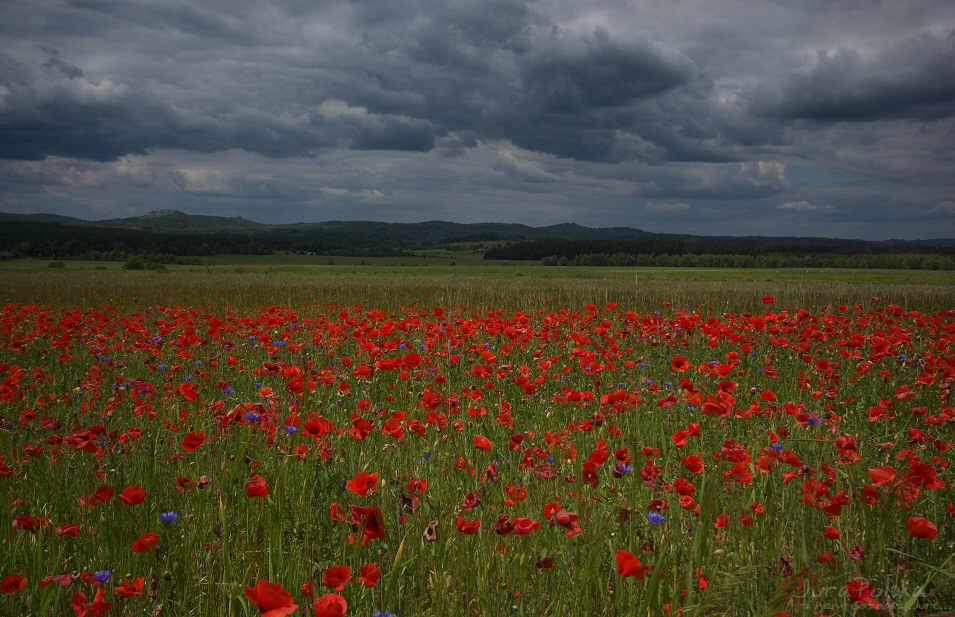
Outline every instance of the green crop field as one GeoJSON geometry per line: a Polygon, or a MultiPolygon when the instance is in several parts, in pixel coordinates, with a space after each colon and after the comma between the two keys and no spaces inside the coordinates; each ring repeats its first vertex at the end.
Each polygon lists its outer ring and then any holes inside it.
{"type": "Polygon", "coordinates": [[[22,260],[0,262],[0,535],[0,614],[9,615],[570,615],[932,615],[955,606],[955,511],[949,466],[955,462],[955,280],[951,274],[916,271],[808,271],[569,268],[490,262],[444,254],[397,259],[212,257],[203,265],[127,271],[118,263],[22,260]]]}

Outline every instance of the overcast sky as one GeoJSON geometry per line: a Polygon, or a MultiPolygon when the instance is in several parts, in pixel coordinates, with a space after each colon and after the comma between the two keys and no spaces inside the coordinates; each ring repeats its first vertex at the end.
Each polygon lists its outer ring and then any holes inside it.
{"type": "Polygon", "coordinates": [[[955,237],[955,3],[950,0],[481,0],[1,0],[0,5],[0,211],[59,213],[93,220],[137,215],[161,208],[245,218],[268,223],[336,220],[514,222],[537,226],[573,222],[592,227],[631,226],[651,231],[699,234],[810,236],[877,239],[955,237]]]}

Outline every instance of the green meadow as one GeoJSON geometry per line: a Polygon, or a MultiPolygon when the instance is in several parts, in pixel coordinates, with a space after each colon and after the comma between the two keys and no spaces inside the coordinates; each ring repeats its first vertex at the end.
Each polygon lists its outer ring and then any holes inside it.
{"type": "Polygon", "coordinates": [[[686,615],[932,615],[955,606],[955,507],[952,497],[955,274],[946,272],[628,269],[547,267],[536,264],[484,262],[477,253],[391,259],[281,256],[250,259],[217,255],[201,265],[129,270],[120,263],[20,260],[0,263],[0,490],[3,494],[0,613],[31,615],[686,615]]]}

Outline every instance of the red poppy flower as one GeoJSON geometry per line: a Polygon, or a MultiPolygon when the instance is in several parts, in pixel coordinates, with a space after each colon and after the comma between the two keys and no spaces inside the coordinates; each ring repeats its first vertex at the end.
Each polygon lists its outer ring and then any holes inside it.
{"type": "Polygon", "coordinates": [[[366,564],[361,566],[360,571],[361,576],[356,580],[366,587],[371,588],[375,587],[381,576],[381,570],[374,564],[366,564]]]}
{"type": "Polygon", "coordinates": [[[7,594],[13,593],[23,588],[27,584],[27,579],[17,574],[10,574],[0,581],[0,592],[7,594]]]}
{"type": "Polygon", "coordinates": [[[360,497],[365,497],[370,490],[373,491],[377,483],[377,472],[370,474],[364,472],[359,472],[346,484],[346,488],[360,497]]]}
{"type": "Polygon", "coordinates": [[[103,602],[104,588],[99,588],[94,597],[93,602],[87,602],[85,594],[78,592],[71,597],[70,603],[75,612],[76,617],[83,617],[87,615],[91,617],[100,617],[104,616],[111,606],[111,603],[103,602]]]}
{"type": "Polygon", "coordinates": [[[908,517],[907,524],[910,535],[917,538],[928,539],[935,539],[938,535],[938,531],[936,526],[925,518],[919,517],[908,517]]]}
{"type": "Polygon", "coordinates": [[[541,526],[540,522],[531,519],[520,517],[515,517],[513,521],[513,532],[517,535],[528,535],[533,531],[539,530],[541,526]]]}
{"type": "Polygon", "coordinates": [[[57,527],[55,531],[57,535],[69,535],[74,537],[78,536],[80,528],[79,524],[70,524],[61,527],[57,527]]]}
{"type": "Polygon", "coordinates": [[[127,505],[131,506],[139,504],[144,500],[146,493],[139,485],[133,485],[123,490],[119,495],[119,499],[127,505]]]}
{"type": "Polygon", "coordinates": [[[327,569],[321,579],[322,584],[338,591],[343,591],[346,584],[354,579],[350,574],[350,567],[342,565],[334,565],[327,569]]]}
{"type": "Polygon", "coordinates": [[[54,583],[58,583],[64,586],[71,584],[73,580],[73,576],[66,574],[62,574],[60,575],[53,575],[45,577],[38,582],[38,587],[44,588],[54,583]]]}
{"type": "Polygon", "coordinates": [[[291,594],[279,585],[261,579],[257,581],[254,589],[248,586],[244,587],[245,596],[256,605],[263,617],[281,617],[292,614],[299,606],[294,604],[291,594]]]}
{"type": "Polygon", "coordinates": [[[690,364],[686,357],[682,356],[675,356],[671,362],[671,369],[677,372],[684,372],[690,368],[690,364]]]}
{"type": "Polygon", "coordinates": [[[203,444],[205,440],[203,432],[197,433],[191,432],[185,436],[182,441],[182,448],[189,452],[194,452],[199,446],[203,444]]]}
{"type": "Polygon", "coordinates": [[[488,438],[481,436],[475,436],[473,439],[473,443],[474,447],[486,452],[492,448],[492,444],[488,438]]]}
{"type": "Polygon", "coordinates": [[[704,468],[704,463],[700,456],[694,455],[681,457],[680,460],[691,473],[701,473],[704,468]]]}
{"type": "Polygon", "coordinates": [[[313,583],[310,581],[309,582],[302,584],[300,588],[300,593],[304,596],[308,598],[312,598],[314,593],[313,589],[314,589],[313,583]]]}
{"type": "Polygon", "coordinates": [[[127,598],[137,595],[140,595],[140,591],[144,584],[145,578],[143,577],[137,577],[131,581],[128,579],[124,581],[122,586],[116,587],[113,588],[114,593],[122,597],[127,598]]]}
{"type": "Polygon", "coordinates": [[[651,567],[641,565],[639,559],[633,554],[623,550],[618,550],[616,553],[618,576],[623,577],[633,576],[638,580],[642,580],[645,574],[652,569],[651,567]]]}
{"type": "Polygon", "coordinates": [[[342,617],[347,610],[347,604],[344,598],[336,594],[330,593],[319,597],[313,602],[313,609],[317,617],[342,617]]]}
{"type": "Polygon", "coordinates": [[[456,527],[463,533],[467,535],[472,535],[478,531],[480,524],[478,518],[472,521],[468,521],[458,514],[455,520],[456,527]]]}
{"type": "Polygon", "coordinates": [[[736,483],[749,484],[752,480],[753,476],[749,467],[742,463],[737,463],[729,470],[723,473],[724,482],[729,483],[736,483]]]}
{"type": "Polygon", "coordinates": [[[834,539],[839,539],[841,532],[837,529],[827,525],[824,529],[824,534],[827,538],[834,539]]]}
{"type": "Polygon", "coordinates": [[[177,483],[176,490],[181,490],[188,491],[192,489],[193,483],[191,479],[187,477],[177,477],[177,483]]]}
{"type": "Polygon", "coordinates": [[[81,497],[77,500],[81,506],[87,505],[94,506],[109,500],[112,499],[114,492],[114,488],[104,485],[100,485],[92,495],[81,497]]]}
{"type": "Polygon", "coordinates": [[[767,304],[772,304],[776,301],[775,300],[774,296],[767,295],[762,297],[762,303],[767,304]]]}
{"type": "Polygon", "coordinates": [[[844,590],[848,598],[855,601],[857,605],[864,603],[879,611],[882,607],[881,603],[871,597],[874,588],[864,580],[858,579],[847,584],[844,590]]]}
{"type": "Polygon", "coordinates": [[[895,479],[895,469],[886,465],[880,465],[874,469],[869,468],[869,478],[872,478],[872,486],[883,486],[887,484],[891,484],[895,479]]]}
{"type": "MultiPolygon", "coordinates": [[[[369,541],[374,539],[381,540],[385,539],[385,532],[383,516],[378,506],[361,507],[359,506],[351,506],[351,524],[361,529],[363,533],[362,546],[366,546],[369,541]]],[[[352,541],[351,535],[348,542],[352,541]]]]}
{"type": "Polygon", "coordinates": [[[265,480],[252,472],[246,486],[246,494],[250,497],[267,497],[269,494],[268,488],[265,480]]]}
{"type": "Polygon", "coordinates": [[[158,537],[155,533],[149,532],[144,534],[132,543],[131,548],[132,552],[145,552],[154,548],[158,545],[158,537]]]}

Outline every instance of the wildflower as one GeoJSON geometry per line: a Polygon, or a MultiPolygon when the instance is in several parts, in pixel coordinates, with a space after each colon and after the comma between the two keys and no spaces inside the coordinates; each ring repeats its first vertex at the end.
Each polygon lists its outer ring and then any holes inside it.
{"type": "Polygon", "coordinates": [[[73,576],[66,574],[59,575],[53,575],[45,577],[39,581],[38,586],[40,588],[44,588],[54,583],[58,583],[64,586],[71,584],[73,581],[73,576]]]}
{"type": "Polygon", "coordinates": [[[312,607],[317,617],[342,617],[347,610],[347,603],[343,597],[333,593],[329,593],[319,597],[314,602],[312,607]]]}
{"type": "Polygon", "coordinates": [[[140,504],[144,500],[146,493],[139,485],[133,485],[123,490],[119,495],[119,499],[124,503],[129,506],[140,504]]]}
{"type": "Polygon", "coordinates": [[[78,592],[73,595],[70,600],[70,604],[76,613],[76,617],[83,617],[87,615],[90,617],[103,617],[112,605],[110,603],[102,601],[105,589],[99,588],[91,602],[87,602],[87,598],[82,592],[78,592]]]}
{"type": "Polygon", "coordinates": [[[651,524],[663,524],[666,520],[666,516],[661,514],[657,512],[651,512],[646,515],[647,521],[651,524]]]}
{"type": "Polygon", "coordinates": [[[936,526],[925,518],[919,517],[909,517],[907,521],[907,525],[910,535],[917,538],[928,539],[935,539],[938,535],[938,531],[936,526]]]}
{"type": "Polygon", "coordinates": [[[365,497],[369,491],[373,491],[377,483],[377,473],[369,474],[365,472],[359,472],[346,484],[346,488],[360,497],[365,497]]]}
{"type": "Polygon", "coordinates": [[[122,586],[116,587],[113,588],[114,593],[124,598],[128,598],[137,595],[141,595],[140,593],[145,581],[145,577],[137,577],[131,581],[128,579],[123,582],[122,586]]]}
{"type": "Polygon", "coordinates": [[[96,582],[101,584],[106,582],[110,577],[110,572],[107,570],[100,570],[92,574],[92,579],[96,582]]]}
{"type": "Polygon", "coordinates": [[[881,603],[872,598],[872,593],[875,589],[868,583],[860,578],[847,584],[844,589],[846,595],[849,599],[853,600],[858,604],[867,604],[879,611],[882,607],[881,603]]]}
{"type": "Polygon", "coordinates": [[[381,576],[381,570],[374,564],[366,564],[361,566],[360,571],[361,576],[356,580],[366,587],[371,588],[375,587],[381,576]]]}
{"type": "Polygon", "coordinates": [[[182,439],[181,445],[187,452],[194,452],[199,446],[203,444],[205,440],[203,432],[197,433],[191,432],[182,439]]]}
{"type": "Polygon", "coordinates": [[[455,520],[456,527],[463,533],[467,535],[472,535],[478,531],[480,524],[478,519],[468,521],[458,514],[455,520]]]}
{"type": "Polygon", "coordinates": [[[632,576],[638,580],[642,580],[644,576],[652,567],[641,565],[639,559],[633,554],[623,550],[618,550],[616,553],[618,576],[623,577],[628,577],[632,576]]]}
{"type": "Polygon", "coordinates": [[[267,485],[265,480],[253,472],[250,476],[245,489],[248,497],[267,497],[269,493],[267,485]]]}
{"type": "Polygon", "coordinates": [[[145,552],[157,546],[158,544],[158,536],[154,533],[150,532],[144,534],[132,543],[131,548],[132,552],[145,552]]]}
{"type": "Polygon", "coordinates": [[[10,574],[0,581],[0,592],[7,594],[15,593],[24,587],[28,581],[27,579],[17,574],[10,574]]]}
{"type": "Polygon", "coordinates": [[[244,586],[244,594],[259,610],[262,617],[282,617],[293,614],[299,606],[294,604],[291,594],[279,585],[261,579],[257,581],[254,589],[248,586],[244,586]]]}
{"type": "Polygon", "coordinates": [[[168,512],[160,513],[159,518],[160,522],[166,524],[170,524],[178,519],[177,513],[173,511],[168,512]]]}
{"type": "Polygon", "coordinates": [[[339,592],[344,590],[345,585],[354,578],[350,575],[350,567],[342,565],[333,565],[323,575],[321,581],[323,585],[334,589],[339,592]]]}
{"type": "Polygon", "coordinates": [[[677,372],[684,372],[689,369],[690,365],[686,357],[682,356],[675,356],[671,362],[671,369],[677,372]]]}

